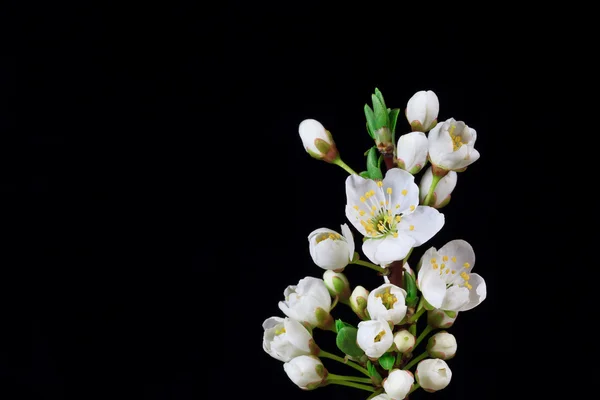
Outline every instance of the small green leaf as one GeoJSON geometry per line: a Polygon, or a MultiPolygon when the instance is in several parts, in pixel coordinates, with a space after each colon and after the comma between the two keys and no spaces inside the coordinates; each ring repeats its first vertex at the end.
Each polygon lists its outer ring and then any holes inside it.
{"type": "Polygon", "coordinates": [[[358,330],[355,328],[350,326],[346,326],[339,330],[336,339],[336,344],[339,349],[346,354],[353,357],[360,357],[365,354],[363,350],[358,346],[357,341],[357,334],[358,330]]]}
{"type": "Polygon", "coordinates": [[[375,125],[375,116],[373,111],[369,105],[365,103],[364,111],[367,122],[367,128],[368,132],[372,139],[373,137],[374,139],[374,133],[372,133],[376,130],[375,125]]]}
{"type": "Polygon", "coordinates": [[[339,319],[335,321],[335,323],[336,331],[339,332],[342,328],[347,327],[353,327],[352,325],[344,322],[340,319],[339,319]]]}
{"type": "Polygon", "coordinates": [[[359,176],[364,177],[362,178],[370,179],[370,175],[369,175],[368,171],[363,171],[359,173],[359,176]]]}
{"type": "Polygon", "coordinates": [[[367,370],[371,378],[375,381],[374,383],[378,384],[382,381],[382,377],[381,376],[375,367],[369,359],[367,362],[367,370]]]}
{"type": "Polygon", "coordinates": [[[382,173],[378,165],[377,159],[379,154],[376,146],[373,146],[369,151],[367,158],[367,170],[371,179],[382,179],[383,177],[382,173]]]}
{"type": "Polygon", "coordinates": [[[383,127],[388,127],[388,115],[387,110],[381,102],[376,95],[372,95],[373,108],[374,116],[374,126],[372,126],[372,130],[375,131],[383,127]]]}
{"type": "Polygon", "coordinates": [[[381,103],[384,109],[387,109],[383,96],[381,92],[378,88],[375,88],[375,94],[381,103]]]}
{"type": "Polygon", "coordinates": [[[396,358],[393,354],[388,352],[389,353],[386,353],[382,356],[378,360],[381,367],[389,371],[389,370],[393,369],[396,358]]]}
{"type": "Polygon", "coordinates": [[[377,167],[380,168],[381,168],[381,163],[383,159],[383,155],[381,153],[380,155],[377,162],[377,167]]]}
{"type": "Polygon", "coordinates": [[[388,115],[389,115],[390,126],[389,127],[392,133],[395,133],[395,129],[397,121],[397,119],[399,115],[400,109],[396,108],[389,111],[388,115]]]}
{"type": "Polygon", "coordinates": [[[404,271],[404,275],[405,289],[407,293],[405,299],[407,307],[414,307],[417,302],[417,288],[414,276],[408,272],[404,271]]]}

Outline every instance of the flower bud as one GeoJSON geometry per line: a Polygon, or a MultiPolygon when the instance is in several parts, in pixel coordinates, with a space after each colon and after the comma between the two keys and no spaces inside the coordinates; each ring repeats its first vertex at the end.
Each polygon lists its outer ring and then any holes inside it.
{"type": "Polygon", "coordinates": [[[399,331],[394,334],[394,343],[398,352],[403,353],[410,353],[415,345],[416,340],[415,336],[405,329],[399,331]]]}
{"type": "Polygon", "coordinates": [[[330,132],[325,129],[321,123],[313,119],[306,119],[299,124],[299,133],[304,146],[308,154],[317,159],[321,159],[330,163],[340,157],[334,141],[330,132]]]}
{"type": "Polygon", "coordinates": [[[427,136],[422,132],[412,132],[399,137],[397,145],[397,160],[398,166],[414,175],[420,171],[427,162],[428,146],[427,136]]]}
{"type": "Polygon", "coordinates": [[[321,386],[327,375],[327,371],[318,357],[314,356],[303,355],[294,358],[283,365],[286,373],[293,382],[302,389],[307,390],[311,390],[321,386]]]}
{"type": "Polygon", "coordinates": [[[428,136],[429,148],[429,157],[430,161],[435,167],[447,170],[461,171],[481,157],[479,153],[474,147],[475,142],[477,138],[476,130],[468,127],[464,122],[455,120],[451,118],[432,129],[428,136]]]}
{"type": "Polygon", "coordinates": [[[419,91],[412,96],[407,103],[406,114],[407,119],[412,128],[413,131],[427,132],[437,124],[437,119],[439,111],[439,101],[436,95],[433,91],[419,91]]]}
{"type": "Polygon", "coordinates": [[[429,338],[427,346],[427,350],[430,356],[434,358],[438,358],[444,360],[448,360],[454,357],[456,353],[457,349],[457,342],[455,336],[445,331],[440,331],[434,335],[429,338]]]}
{"type": "MultiPolygon", "coordinates": [[[[444,207],[449,203],[452,191],[453,191],[457,183],[457,178],[458,174],[454,171],[448,171],[448,173],[440,179],[433,193],[433,203],[428,204],[437,209],[444,207]]],[[[419,195],[421,203],[424,201],[433,180],[433,174],[432,167],[428,167],[422,176],[419,185],[419,195]]]]}
{"type": "Polygon", "coordinates": [[[415,375],[418,383],[420,384],[421,388],[428,392],[433,392],[445,388],[450,382],[452,375],[450,368],[444,360],[435,358],[437,359],[427,359],[420,362],[417,367],[415,375]]]}
{"type": "Polygon", "coordinates": [[[309,244],[309,251],[314,263],[321,268],[329,270],[342,271],[353,258],[355,246],[353,236],[347,224],[340,225],[343,236],[332,230],[326,228],[322,228],[315,230],[309,234],[308,238],[309,244]]]}
{"type": "Polygon", "coordinates": [[[345,302],[349,300],[351,294],[350,285],[348,280],[344,274],[340,272],[335,272],[331,270],[324,271],[323,279],[326,286],[329,292],[332,297],[338,297],[340,301],[345,302]]]}
{"type": "Polygon", "coordinates": [[[367,309],[367,305],[369,293],[365,288],[359,285],[355,287],[350,297],[350,305],[352,309],[355,313],[360,319],[365,320],[370,319],[367,309]]]}
{"type": "Polygon", "coordinates": [[[448,328],[452,326],[457,317],[458,312],[452,311],[446,311],[439,309],[434,309],[430,311],[429,310],[427,316],[428,324],[435,328],[448,328]]]}
{"type": "Polygon", "coordinates": [[[311,335],[305,327],[299,322],[289,318],[271,317],[264,321],[263,326],[264,331],[263,338],[263,350],[276,359],[285,362],[289,361],[294,358],[301,355],[318,354],[319,349],[316,345],[311,335]]]}
{"type": "Polygon", "coordinates": [[[391,399],[386,393],[382,393],[376,396],[371,398],[371,400],[391,400],[391,399]]]}
{"type": "Polygon", "coordinates": [[[407,307],[405,301],[406,291],[398,286],[391,284],[384,284],[370,292],[368,297],[367,308],[371,319],[377,319],[382,318],[390,322],[394,325],[399,324],[405,316],[407,311],[407,307]]]}
{"type": "Polygon", "coordinates": [[[388,376],[383,382],[383,387],[387,395],[393,400],[403,400],[407,395],[410,391],[414,382],[414,378],[411,372],[406,370],[395,369],[390,372],[388,376]]]}
{"type": "Polygon", "coordinates": [[[327,288],[323,280],[312,277],[305,277],[299,281],[298,285],[292,285],[287,287],[284,292],[285,300],[279,302],[279,307],[285,315],[300,322],[304,322],[308,324],[312,327],[316,326],[323,329],[327,329],[333,327],[333,319],[329,313],[331,306],[331,297],[327,288]]]}
{"type": "Polygon", "coordinates": [[[358,346],[363,350],[368,357],[376,359],[380,357],[389,350],[393,343],[393,336],[389,323],[382,318],[378,320],[372,320],[359,322],[358,326],[357,341],[358,346]]]}

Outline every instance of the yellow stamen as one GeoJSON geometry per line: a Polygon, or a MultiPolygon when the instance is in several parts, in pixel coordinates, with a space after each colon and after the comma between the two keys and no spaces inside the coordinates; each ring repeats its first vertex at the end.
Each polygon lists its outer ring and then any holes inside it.
{"type": "Polygon", "coordinates": [[[360,201],[364,203],[366,201],[365,197],[361,196],[360,199],[360,201]]]}
{"type": "Polygon", "coordinates": [[[281,328],[276,330],[275,333],[277,335],[279,335],[283,333],[286,333],[286,331],[285,327],[283,327],[281,328]]]}
{"type": "Polygon", "coordinates": [[[374,342],[380,342],[382,338],[385,334],[385,331],[382,330],[374,339],[374,342]]]}
{"type": "Polygon", "coordinates": [[[413,226],[415,225],[410,225],[409,228],[410,231],[413,231],[415,227],[413,226]]]}
{"type": "Polygon", "coordinates": [[[408,192],[406,189],[403,189],[401,193],[402,195],[406,196],[408,192]]]}
{"type": "Polygon", "coordinates": [[[443,262],[440,266],[441,271],[442,270],[446,267],[444,263],[443,262]]]}
{"type": "Polygon", "coordinates": [[[472,289],[472,285],[471,285],[467,282],[465,282],[465,285],[469,290],[472,289]]]}
{"type": "Polygon", "coordinates": [[[365,213],[365,211],[361,210],[359,212],[360,217],[361,215],[362,217],[365,213]]]}
{"type": "Polygon", "coordinates": [[[436,270],[439,268],[438,264],[436,263],[433,264],[433,269],[436,270]]]}
{"type": "Polygon", "coordinates": [[[392,188],[387,188],[386,190],[387,194],[392,194],[392,188]]]}
{"type": "Polygon", "coordinates": [[[467,273],[463,271],[464,272],[461,272],[460,276],[466,281],[467,281],[471,278],[470,277],[467,273]]]}
{"type": "Polygon", "coordinates": [[[456,274],[456,270],[452,270],[451,272],[452,274],[456,274]]]}
{"type": "Polygon", "coordinates": [[[416,207],[413,205],[411,205],[410,208],[411,211],[414,211],[416,207]]]}
{"type": "Polygon", "coordinates": [[[393,235],[394,238],[397,238],[398,236],[398,232],[394,232],[393,235]]]}
{"type": "Polygon", "coordinates": [[[464,268],[469,268],[470,266],[471,265],[467,262],[466,262],[463,264],[464,268]]]}
{"type": "Polygon", "coordinates": [[[457,260],[455,256],[454,255],[451,259],[453,262],[457,262],[457,260]]]}
{"type": "Polygon", "coordinates": [[[444,262],[447,262],[449,258],[448,256],[444,255],[442,258],[444,262]]]}
{"type": "Polygon", "coordinates": [[[395,217],[395,221],[398,222],[402,221],[401,220],[401,215],[400,217],[399,215],[395,217]]]}
{"type": "Polygon", "coordinates": [[[429,261],[433,264],[437,263],[436,262],[436,259],[434,258],[433,258],[429,261]]]}
{"type": "Polygon", "coordinates": [[[382,181],[378,181],[377,183],[378,187],[382,187],[383,186],[383,182],[382,181]]]}

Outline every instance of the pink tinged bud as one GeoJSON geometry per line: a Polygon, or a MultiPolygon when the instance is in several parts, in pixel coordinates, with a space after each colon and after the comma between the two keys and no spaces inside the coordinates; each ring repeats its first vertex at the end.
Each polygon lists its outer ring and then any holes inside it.
{"type": "Polygon", "coordinates": [[[455,336],[445,331],[441,331],[429,338],[427,346],[427,350],[430,356],[436,358],[444,360],[448,360],[454,357],[456,353],[457,349],[457,342],[455,336]]]}
{"type": "Polygon", "coordinates": [[[323,160],[328,162],[332,162],[338,158],[339,156],[335,143],[330,132],[325,129],[321,123],[313,119],[306,119],[299,124],[299,133],[304,146],[307,152],[314,158],[323,160]]]}
{"type": "Polygon", "coordinates": [[[433,91],[419,91],[412,96],[409,100],[405,112],[406,117],[413,131],[427,132],[437,124],[437,119],[439,111],[439,101],[436,95],[433,91]]]}

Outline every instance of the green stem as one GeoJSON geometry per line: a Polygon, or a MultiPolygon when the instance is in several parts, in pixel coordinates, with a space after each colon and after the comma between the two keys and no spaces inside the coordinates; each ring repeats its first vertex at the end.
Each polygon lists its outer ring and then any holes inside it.
{"type": "Polygon", "coordinates": [[[406,263],[414,248],[415,247],[411,247],[411,248],[405,257],[404,256],[403,263],[406,263]]]}
{"type": "Polygon", "coordinates": [[[429,205],[430,202],[433,195],[434,191],[442,177],[434,174],[433,177],[428,193],[424,200],[423,205],[425,206],[429,205]]]}
{"type": "Polygon", "coordinates": [[[412,335],[416,337],[417,333],[417,328],[416,323],[409,326],[408,330],[412,335]]]}
{"type": "Polygon", "coordinates": [[[366,378],[350,376],[339,375],[330,373],[329,372],[327,378],[329,379],[340,380],[349,381],[360,382],[369,384],[373,384],[371,378],[366,378]]]}
{"type": "Polygon", "coordinates": [[[415,358],[410,361],[404,368],[403,366],[403,370],[408,370],[413,366],[423,359],[427,357],[428,357],[428,352],[426,351],[424,352],[415,358]]]}
{"type": "Polygon", "coordinates": [[[358,175],[355,171],[344,162],[343,162],[341,158],[338,157],[337,159],[332,162],[333,164],[337,165],[342,168],[347,172],[350,174],[354,174],[358,175]]]}
{"type": "Polygon", "coordinates": [[[416,390],[416,389],[420,388],[420,384],[419,383],[415,383],[411,388],[411,391],[410,389],[409,394],[416,390]]]}
{"type": "Polygon", "coordinates": [[[427,325],[424,329],[422,333],[420,334],[416,340],[414,347],[415,349],[419,344],[432,329],[433,329],[431,325],[427,325]]]}
{"type": "Polygon", "coordinates": [[[407,321],[410,324],[416,323],[422,314],[426,311],[425,307],[421,307],[423,308],[418,309],[416,313],[411,316],[407,321]]]}
{"type": "Polygon", "coordinates": [[[359,389],[365,390],[370,392],[374,392],[376,390],[372,387],[352,382],[345,381],[341,380],[331,380],[327,379],[327,384],[335,384],[345,386],[353,387],[359,389]]]}
{"type": "Polygon", "coordinates": [[[367,398],[367,400],[369,400],[377,396],[382,393],[384,389],[383,388],[379,388],[381,389],[378,389],[367,398]]]}
{"type": "Polygon", "coordinates": [[[387,275],[389,274],[389,270],[390,269],[381,267],[372,263],[360,260],[356,260],[356,261],[351,262],[351,264],[361,265],[379,272],[383,274],[383,275],[387,275]]]}
{"type": "Polygon", "coordinates": [[[359,371],[365,375],[369,377],[370,377],[370,375],[368,371],[364,368],[359,365],[352,362],[336,355],[325,351],[324,350],[320,350],[318,357],[328,358],[339,362],[347,365],[359,371]]]}

